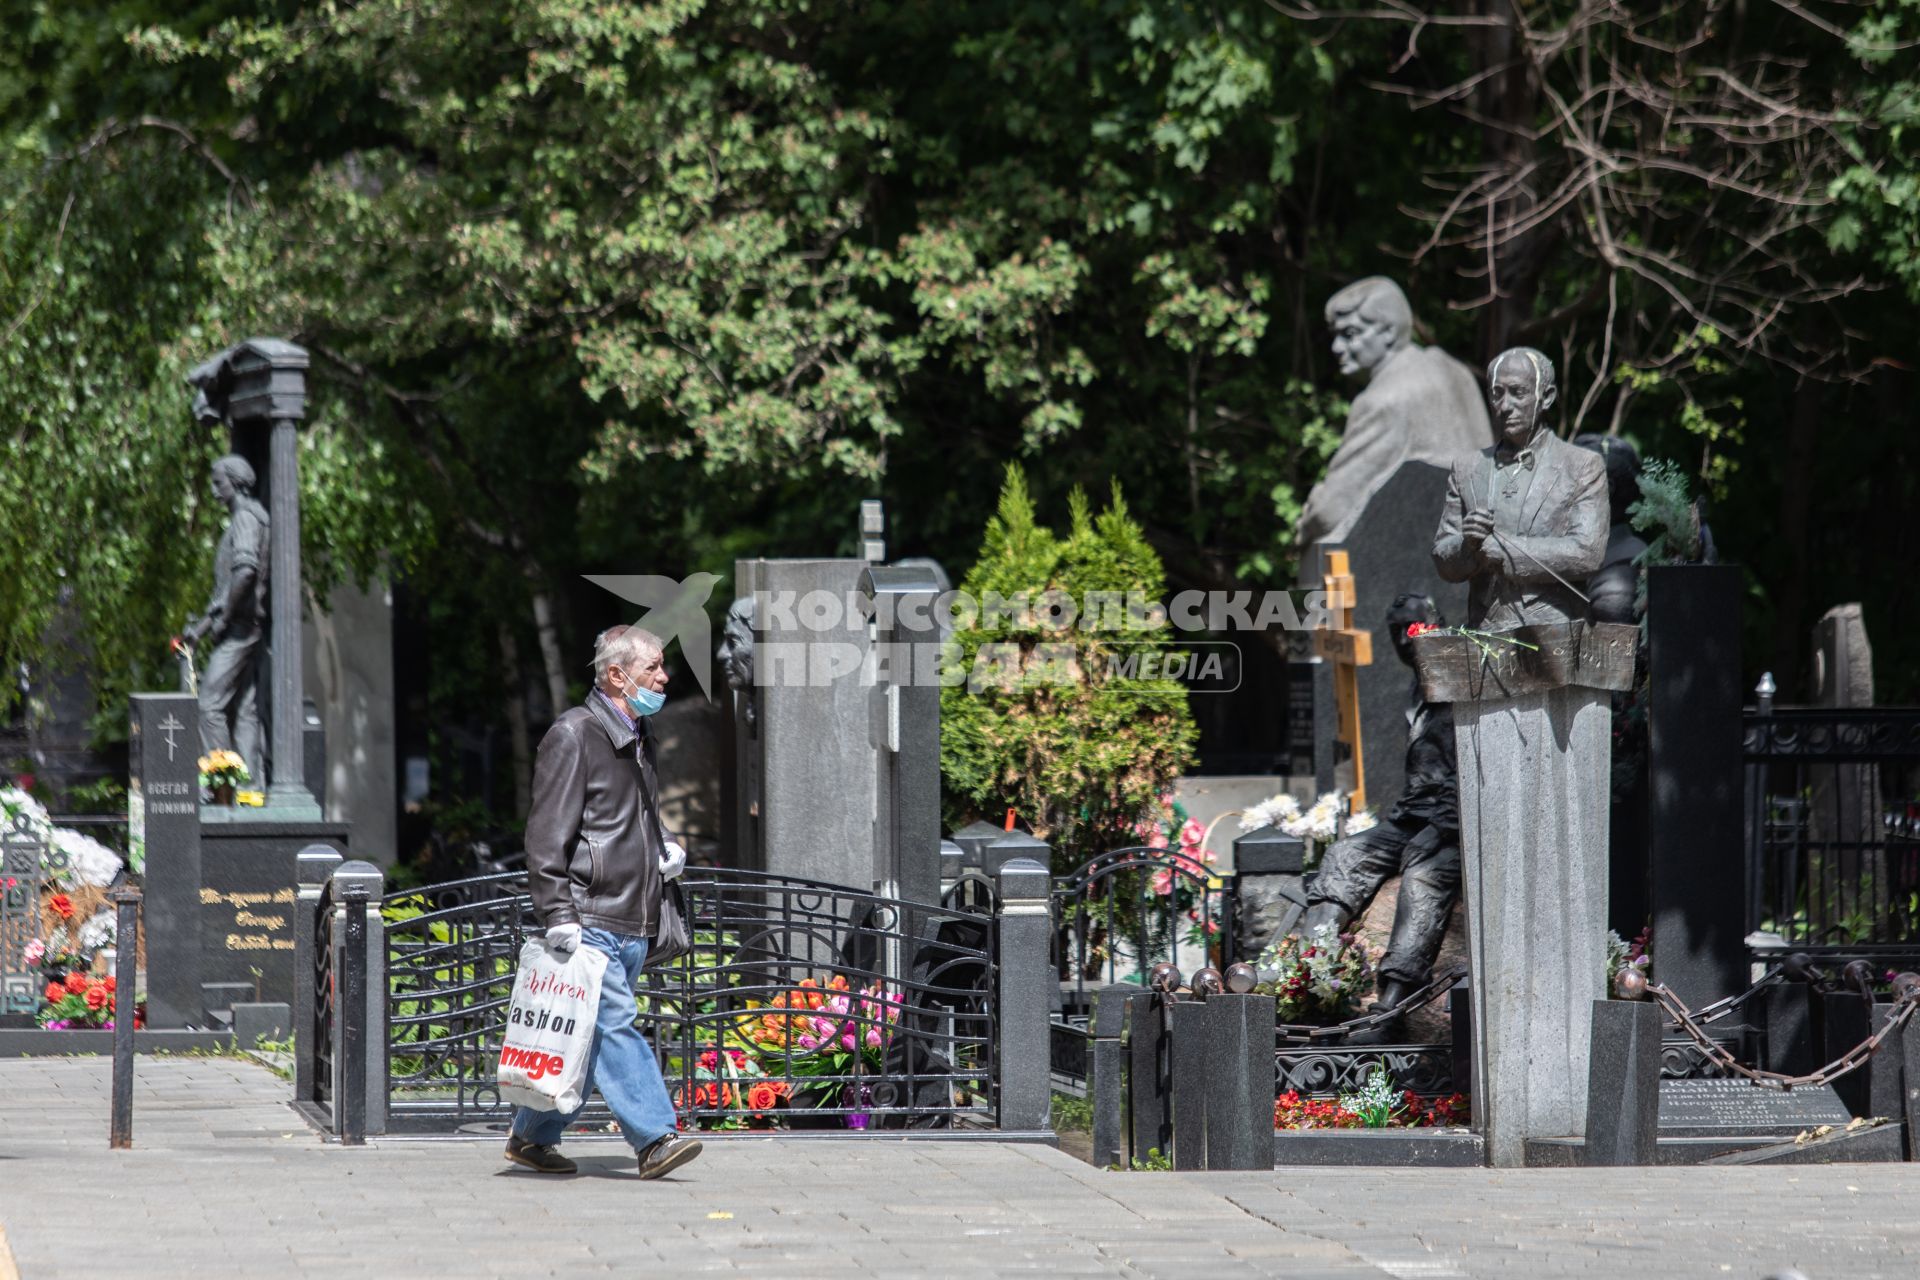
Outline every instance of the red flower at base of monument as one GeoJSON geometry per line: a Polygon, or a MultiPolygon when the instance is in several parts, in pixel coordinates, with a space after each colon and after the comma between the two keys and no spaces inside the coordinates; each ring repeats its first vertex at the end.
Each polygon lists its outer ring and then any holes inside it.
{"type": "Polygon", "coordinates": [[[83,993],[90,984],[86,974],[77,971],[69,974],[65,981],[65,990],[70,993],[75,994],[83,993]]]}
{"type": "Polygon", "coordinates": [[[90,1010],[99,1011],[110,1004],[112,997],[105,989],[103,984],[94,984],[87,988],[84,997],[85,1003],[90,1010]]]}
{"type": "Polygon", "coordinates": [[[56,893],[47,900],[48,909],[63,920],[71,920],[75,912],[73,904],[69,896],[63,893],[56,893]]]}
{"type": "Polygon", "coordinates": [[[1436,632],[1441,629],[1438,625],[1426,622],[1414,622],[1407,627],[1407,635],[1410,639],[1436,632]]]}
{"type": "Polygon", "coordinates": [[[64,998],[68,994],[63,984],[50,982],[46,988],[44,996],[48,1002],[56,1002],[64,998]]]}

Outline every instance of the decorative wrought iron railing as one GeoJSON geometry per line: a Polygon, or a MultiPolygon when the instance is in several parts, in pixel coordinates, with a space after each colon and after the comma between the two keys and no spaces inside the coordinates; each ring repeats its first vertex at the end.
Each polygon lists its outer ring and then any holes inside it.
{"type": "Polygon", "coordinates": [[[1745,714],[1743,751],[1746,764],[1748,928],[1765,937],[1756,947],[1764,955],[1785,951],[1868,953],[1889,963],[1920,957],[1920,709],[1770,708],[1745,714]]]}
{"type": "Polygon", "coordinates": [[[312,930],[311,965],[312,1016],[310,1025],[296,1029],[296,1039],[306,1035],[311,1048],[304,1051],[311,1060],[311,1097],[298,1099],[325,1108],[331,1107],[335,1093],[334,1032],[337,1022],[337,985],[334,967],[335,948],[332,943],[335,908],[331,883],[321,885],[315,908],[312,930]]]}
{"type": "Polygon", "coordinates": [[[1101,853],[1070,874],[1055,877],[1052,894],[1055,969],[1063,986],[1063,1016],[1071,1022],[1085,1017],[1090,989],[1124,982],[1144,985],[1154,964],[1173,963],[1184,975],[1208,965],[1223,967],[1233,961],[1233,898],[1224,881],[1202,862],[1163,848],[1132,846],[1101,853]]]}
{"type": "MultiPolygon", "coordinates": [[[[950,907],[911,903],[825,884],[731,870],[695,870],[682,881],[695,943],[691,954],[644,974],[638,986],[639,1020],[688,1127],[889,1129],[994,1123],[999,1082],[997,919],[977,898],[950,907]]],[[[389,1130],[431,1130],[506,1119],[493,1079],[519,948],[535,927],[523,874],[485,877],[387,897],[384,904],[388,958],[389,1130]]]]}
{"type": "Polygon", "coordinates": [[[1409,1091],[1428,1098],[1468,1092],[1471,1080],[1458,1078],[1460,1062],[1451,1044],[1422,1044],[1350,1046],[1284,1046],[1276,1052],[1276,1094],[1292,1092],[1311,1098],[1332,1098],[1361,1091],[1376,1068],[1384,1068],[1395,1091],[1409,1091]]]}

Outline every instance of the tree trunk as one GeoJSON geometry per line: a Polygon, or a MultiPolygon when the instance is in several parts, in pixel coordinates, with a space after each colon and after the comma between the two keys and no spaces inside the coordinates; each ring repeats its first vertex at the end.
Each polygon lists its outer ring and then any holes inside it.
{"type": "MultiPolygon", "coordinates": [[[[1472,29],[1477,71],[1489,73],[1474,92],[1474,107],[1482,122],[1482,158],[1499,172],[1499,182],[1508,183],[1528,172],[1537,159],[1538,147],[1532,135],[1539,109],[1538,90],[1518,26],[1516,0],[1478,0],[1479,12],[1507,19],[1506,25],[1472,29]]],[[[1545,255],[1547,237],[1541,227],[1516,236],[1503,231],[1504,226],[1525,217],[1536,202],[1537,180],[1530,175],[1505,193],[1493,207],[1481,247],[1480,265],[1487,272],[1486,301],[1481,313],[1480,358],[1487,361],[1513,344],[1515,334],[1531,317],[1545,255]]]]}
{"type": "Polygon", "coordinates": [[[1779,530],[1786,554],[1786,566],[1775,601],[1773,668],[1781,702],[1809,695],[1805,687],[1808,636],[1811,553],[1811,516],[1816,452],[1824,421],[1824,387],[1812,379],[1803,379],[1795,390],[1788,422],[1779,510],[1779,530]]]}
{"type": "Polygon", "coordinates": [[[498,624],[498,637],[502,660],[504,708],[509,729],[512,758],[513,802],[515,818],[523,823],[530,810],[530,787],[532,762],[531,739],[525,694],[525,684],[516,636],[510,623],[503,621],[498,624]]]}
{"type": "Polygon", "coordinates": [[[567,686],[552,598],[541,584],[535,568],[529,565],[528,575],[532,588],[531,595],[532,613],[544,670],[551,717],[556,719],[569,705],[567,686]]]}

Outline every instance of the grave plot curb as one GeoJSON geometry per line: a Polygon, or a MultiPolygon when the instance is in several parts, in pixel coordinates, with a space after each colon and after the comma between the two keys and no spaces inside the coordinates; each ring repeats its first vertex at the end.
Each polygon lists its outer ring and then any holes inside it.
{"type": "MultiPolygon", "coordinates": [[[[96,1055],[112,1056],[114,1032],[108,1030],[47,1031],[36,1029],[0,1029],[0,1059],[96,1055]]],[[[142,1030],[135,1031],[135,1050],[136,1054],[211,1052],[224,1052],[234,1047],[232,1032],[211,1032],[180,1030],[142,1030]]]]}
{"type": "Polygon", "coordinates": [[[1463,1128],[1437,1129],[1278,1130],[1275,1134],[1275,1166],[1420,1167],[1477,1167],[1486,1163],[1481,1136],[1463,1128]]]}

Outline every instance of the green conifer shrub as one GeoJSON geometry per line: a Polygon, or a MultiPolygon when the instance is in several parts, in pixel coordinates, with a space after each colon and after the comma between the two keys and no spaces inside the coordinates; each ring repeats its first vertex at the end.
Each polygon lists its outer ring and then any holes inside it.
{"type": "Polygon", "coordinates": [[[1031,616],[985,610],[955,631],[948,656],[965,678],[942,691],[942,764],[948,821],[956,827],[979,816],[998,821],[1010,806],[1055,850],[1056,870],[1069,869],[1103,849],[1140,842],[1133,825],[1157,811],[1157,799],[1193,759],[1196,731],[1182,682],[1147,674],[1146,661],[1162,664],[1177,648],[1160,610],[1130,627],[1114,627],[1128,602],[1162,604],[1165,584],[1161,562],[1128,512],[1117,483],[1107,508],[1096,516],[1078,489],[1069,498],[1069,530],[1063,539],[1039,521],[1021,469],[1010,464],[996,514],[988,522],[980,556],[961,587],[976,602],[1025,598],[1035,603],[1031,616]],[[1050,618],[1047,603],[1060,605],[1050,618]]]}

